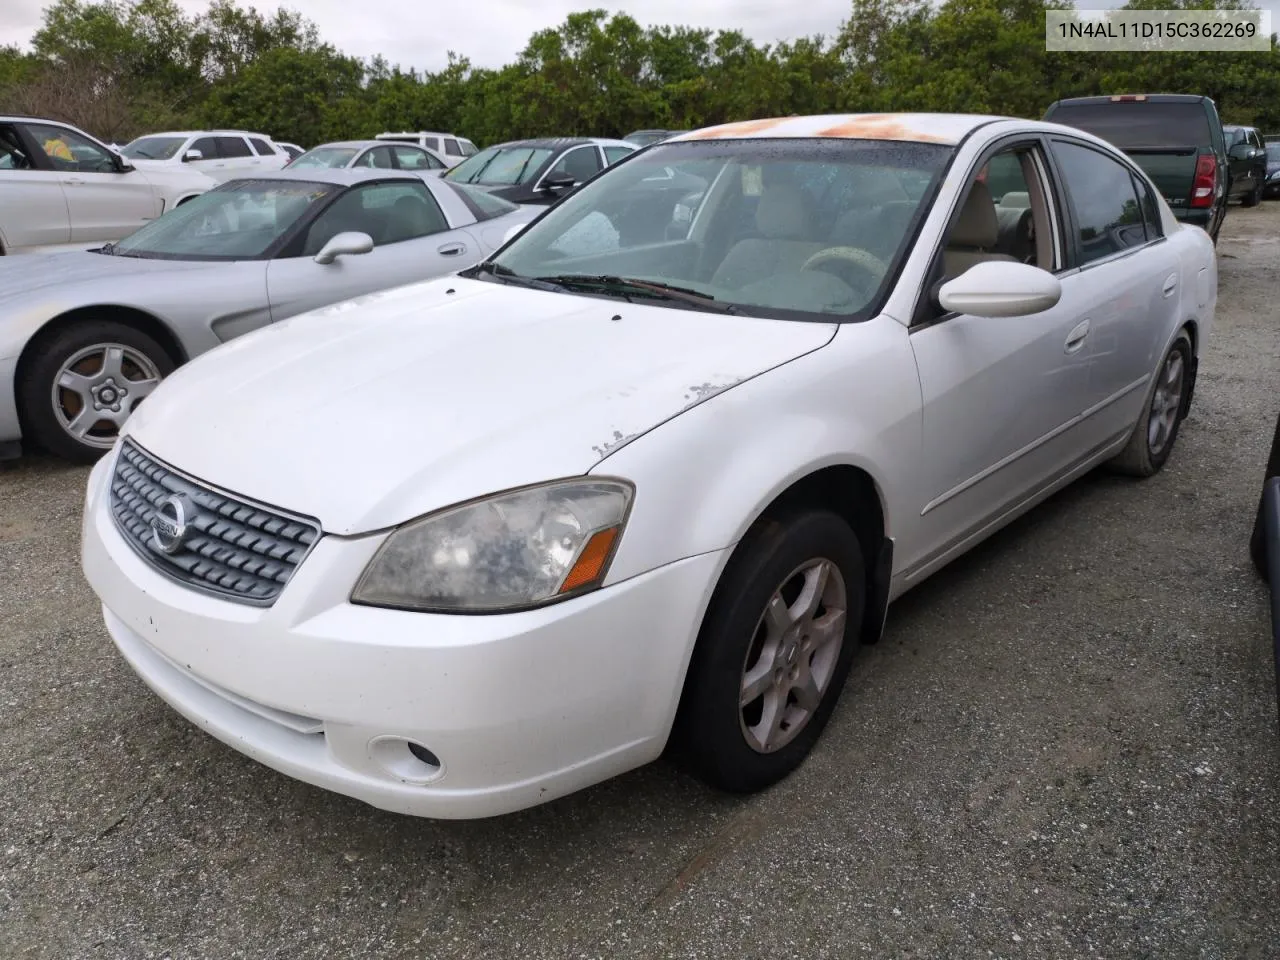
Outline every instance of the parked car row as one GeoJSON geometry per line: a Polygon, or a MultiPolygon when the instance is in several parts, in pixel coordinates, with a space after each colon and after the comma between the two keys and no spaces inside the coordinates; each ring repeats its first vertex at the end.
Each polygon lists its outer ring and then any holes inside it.
{"type": "Polygon", "coordinates": [[[409,169],[394,149],[428,146],[399,139],[316,146],[306,164],[229,179],[97,250],[0,262],[0,441],[27,439],[93,465],[86,492],[82,564],[118,650],[159,696],[219,739],[284,773],[394,811],[440,817],[480,817],[538,804],[670,753],[710,785],[751,792],[784,778],[809,754],[840,697],[858,645],[879,638],[888,603],[1095,465],[1150,477],[1170,459],[1212,329],[1218,291],[1214,244],[1161,196],[1203,164],[1186,141],[1167,142],[1160,179],[1132,152],[1073,126],[1007,118],[910,114],[778,118],[730,124],[639,144],[586,138],[518,141],[482,149],[445,171],[409,169]]]}

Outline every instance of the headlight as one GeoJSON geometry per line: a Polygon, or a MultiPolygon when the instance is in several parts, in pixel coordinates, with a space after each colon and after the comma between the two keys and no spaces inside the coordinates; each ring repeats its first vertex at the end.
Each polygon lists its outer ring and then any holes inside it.
{"type": "Polygon", "coordinates": [[[528,608],[595,589],[603,581],[627,518],[635,489],[627,482],[610,479],[573,479],[512,491],[443,510],[396,529],[373,557],[352,594],[352,603],[425,611],[468,613],[496,613],[528,608]]]}

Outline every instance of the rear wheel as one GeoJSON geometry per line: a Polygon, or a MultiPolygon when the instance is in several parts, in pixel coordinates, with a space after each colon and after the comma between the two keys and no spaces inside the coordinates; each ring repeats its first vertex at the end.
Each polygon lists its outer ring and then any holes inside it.
{"type": "Polygon", "coordinates": [[[842,518],[824,510],[805,510],[762,521],[743,540],[716,588],[689,670],[672,740],[674,757],[711,786],[734,792],[754,792],[781,780],[804,760],[825,726],[838,699],[857,648],[865,600],[865,568],[858,538],[842,518]]]}
{"type": "Polygon", "coordinates": [[[125,420],[175,366],[173,359],[151,336],[124,324],[106,320],[81,322],[65,328],[35,346],[34,358],[23,366],[16,388],[24,431],[34,442],[51,453],[79,463],[93,462],[113,445],[125,420]]]}
{"type": "Polygon", "coordinates": [[[1262,199],[1263,185],[1259,180],[1254,185],[1251,191],[1242,198],[1241,202],[1242,206],[1249,207],[1258,205],[1262,199]]]}
{"type": "Polygon", "coordinates": [[[1147,396],[1146,403],[1125,449],[1111,462],[1111,466],[1119,472],[1139,477],[1150,477],[1162,468],[1170,456],[1185,411],[1191,375],[1192,352],[1190,339],[1185,330],[1180,332],[1162,360],[1147,396]]]}

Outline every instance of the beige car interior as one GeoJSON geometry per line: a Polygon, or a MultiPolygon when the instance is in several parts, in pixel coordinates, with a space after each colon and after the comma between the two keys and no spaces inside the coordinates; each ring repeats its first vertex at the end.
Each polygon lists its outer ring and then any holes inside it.
{"type": "Polygon", "coordinates": [[[952,226],[944,250],[944,280],[951,280],[976,264],[991,261],[1022,262],[1054,270],[1052,232],[1043,182],[1029,151],[1018,151],[1017,156],[1022,176],[1022,189],[1005,192],[997,203],[984,179],[975,179],[970,186],[958,217],[952,226]]]}

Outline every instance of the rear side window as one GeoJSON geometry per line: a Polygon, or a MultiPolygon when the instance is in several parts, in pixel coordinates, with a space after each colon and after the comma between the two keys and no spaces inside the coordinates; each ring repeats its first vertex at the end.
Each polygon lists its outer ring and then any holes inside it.
{"type": "Polygon", "coordinates": [[[1157,239],[1163,236],[1163,230],[1158,205],[1154,193],[1144,181],[1135,176],[1133,176],[1134,186],[1139,198],[1147,241],[1157,239]]]}
{"type": "Polygon", "coordinates": [[[202,159],[213,159],[219,157],[219,152],[217,140],[212,137],[203,137],[195,140],[191,145],[189,149],[200,151],[202,155],[202,159]]]}
{"type": "Polygon", "coordinates": [[[250,157],[252,154],[246,141],[241,137],[222,136],[217,138],[220,156],[230,158],[250,157]]]}
{"type": "Polygon", "coordinates": [[[608,164],[612,165],[635,151],[628,148],[613,146],[606,146],[604,149],[608,164]]]}
{"type": "Polygon", "coordinates": [[[1203,105],[1199,102],[1177,103],[1142,101],[1075,104],[1060,104],[1045,117],[1049,121],[1075,127],[1099,137],[1125,150],[1147,147],[1180,147],[1207,146],[1213,143],[1207,115],[1203,105]]]}
{"type": "Polygon", "coordinates": [[[440,143],[438,138],[430,137],[424,137],[421,144],[430,149],[438,152],[440,149],[440,143]]]}
{"type": "Polygon", "coordinates": [[[255,152],[260,156],[274,156],[275,152],[270,145],[260,138],[250,138],[250,142],[255,152]]]}
{"type": "Polygon", "coordinates": [[[446,154],[450,156],[455,156],[462,157],[464,154],[458,142],[453,139],[446,139],[443,141],[446,154]]]}
{"type": "Polygon", "coordinates": [[[518,205],[495,196],[484,190],[445,180],[439,182],[446,184],[457,193],[477,221],[485,221],[518,210],[518,205]]]}
{"type": "Polygon", "coordinates": [[[1098,151],[1081,145],[1053,141],[1052,151],[1060,167],[1070,201],[1076,217],[1082,266],[1146,242],[1146,229],[1132,175],[1127,167],[1098,151]]]}

